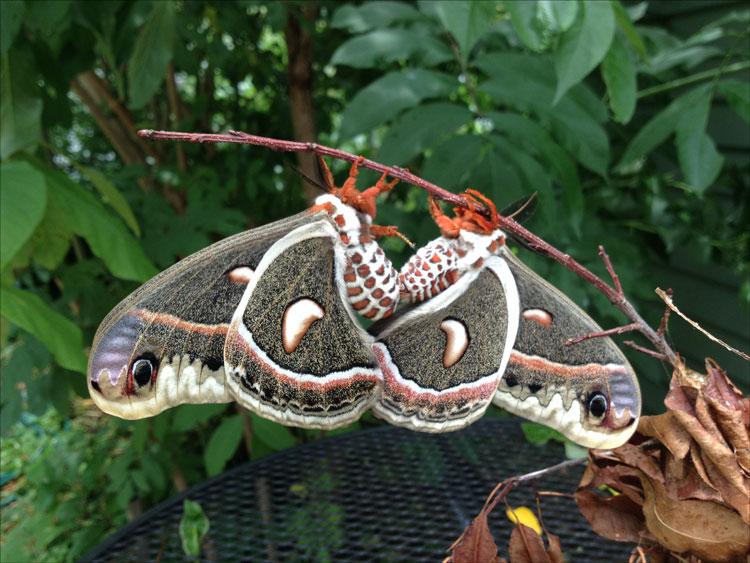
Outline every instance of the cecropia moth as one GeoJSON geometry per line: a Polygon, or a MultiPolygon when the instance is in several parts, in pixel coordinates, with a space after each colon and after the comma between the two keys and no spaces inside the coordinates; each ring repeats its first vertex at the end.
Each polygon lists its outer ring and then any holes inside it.
{"type": "MultiPolygon", "coordinates": [[[[587,447],[616,447],[634,432],[640,411],[640,395],[635,373],[610,338],[591,339],[574,346],[564,346],[567,339],[599,330],[598,325],[566,297],[522,264],[507,248],[493,206],[485,200],[489,217],[459,208],[454,220],[444,216],[435,202],[430,207],[443,235],[416,253],[398,274],[375,240],[380,236],[399,234],[395,228],[373,225],[376,197],[394,186],[383,178],[362,193],[355,187],[358,161],[353,164],[348,180],[338,189],[326,167],[328,190],[307,212],[227,238],[180,261],[136,290],[109,313],[98,329],[89,359],[88,384],[93,401],[105,412],[130,420],[150,416],[182,403],[237,402],[264,417],[293,426],[330,429],[355,421],[368,408],[388,422],[422,431],[439,432],[460,429],[482,416],[491,402],[527,418],[552,426],[573,440],[587,447]],[[365,331],[359,317],[377,321],[365,331]]],[[[476,192],[466,195],[476,204],[476,192]]]]}

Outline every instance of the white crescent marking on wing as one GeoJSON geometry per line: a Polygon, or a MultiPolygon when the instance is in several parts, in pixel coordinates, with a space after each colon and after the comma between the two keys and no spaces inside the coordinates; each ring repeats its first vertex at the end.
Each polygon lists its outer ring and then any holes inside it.
{"type": "Polygon", "coordinates": [[[446,369],[451,367],[457,363],[463,356],[468,346],[469,342],[467,331],[463,323],[454,319],[448,319],[443,321],[440,325],[441,330],[446,334],[446,341],[443,359],[443,364],[446,369]]]}
{"type": "Polygon", "coordinates": [[[237,283],[243,284],[247,284],[251,281],[254,274],[254,271],[250,268],[246,266],[241,266],[243,267],[238,267],[230,271],[227,275],[230,281],[237,283]]]}
{"type": "Polygon", "coordinates": [[[309,329],[313,322],[324,317],[325,312],[316,302],[308,298],[304,298],[297,301],[287,307],[283,315],[282,328],[282,341],[285,352],[290,353],[294,352],[309,329]]]}

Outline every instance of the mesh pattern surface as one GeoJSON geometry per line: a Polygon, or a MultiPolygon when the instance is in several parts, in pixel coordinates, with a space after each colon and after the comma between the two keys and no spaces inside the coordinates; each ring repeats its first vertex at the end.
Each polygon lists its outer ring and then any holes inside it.
{"type": "MultiPolygon", "coordinates": [[[[172,561],[184,559],[178,531],[184,497],[199,502],[210,520],[210,530],[203,542],[202,559],[219,561],[443,561],[447,549],[482,507],[486,496],[500,479],[553,465],[565,459],[561,444],[536,447],[525,442],[518,419],[494,418],[481,421],[464,430],[445,434],[422,434],[389,426],[335,437],[287,450],[259,461],[244,464],[164,502],[105,540],[83,561],[172,561]]],[[[567,561],[626,561],[632,545],[603,540],[592,532],[571,498],[547,497],[542,502],[544,522],[550,531],[560,536],[567,561]]],[[[580,467],[545,477],[534,484],[538,489],[573,492],[584,469],[580,467]]],[[[502,502],[490,517],[490,526],[501,552],[505,554],[512,525],[506,519],[502,502]]],[[[534,506],[533,488],[524,485],[509,495],[509,504],[534,506]]]]}

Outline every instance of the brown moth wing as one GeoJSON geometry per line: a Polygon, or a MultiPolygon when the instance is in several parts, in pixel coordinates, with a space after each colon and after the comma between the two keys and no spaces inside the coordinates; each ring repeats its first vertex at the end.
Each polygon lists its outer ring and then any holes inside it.
{"type": "Polygon", "coordinates": [[[150,416],[181,403],[224,402],[232,399],[224,385],[223,350],[226,333],[233,314],[252,275],[267,250],[280,238],[301,225],[328,220],[325,216],[302,213],[295,216],[226,238],[182,260],[153,278],[127,297],[108,314],[97,331],[90,356],[88,378],[90,394],[100,408],[106,412],[125,418],[138,418],[150,416]],[[148,358],[155,366],[151,379],[141,386],[129,370],[139,358],[148,358]]]}
{"type": "Polygon", "coordinates": [[[380,374],[370,348],[372,338],[361,329],[347,300],[343,278],[346,262],[338,236],[329,223],[320,222],[301,227],[278,241],[266,254],[256,270],[256,277],[248,286],[229,328],[224,355],[229,376],[227,381],[236,400],[244,406],[263,416],[281,423],[310,428],[333,428],[356,420],[371,404],[380,387],[380,374]]]}
{"type": "Polygon", "coordinates": [[[482,416],[494,394],[509,357],[518,322],[518,299],[513,278],[503,258],[491,257],[481,271],[467,273],[456,283],[438,295],[410,309],[396,318],[373,326],[371,331],[377,333],[377,342],[372,346],[383,373],[383,395],[373,407],[373,413],[391,423],[421,431],[438,432],[456,430],[465,426],[482,416]]]}
{"type": "Polygon", "coordinates": [[[634,429],[641,409],[641,400],[637,377],[624,355],[610,338],[594,338],[569,347],[564,344],[567,340],[602,330],[584,311],[553,286],[537,275],[506,249],[504,255],[515,278],[519,293],[521,313],[519,329],[508,366],[496,393],[494,403],[514,413],[554,427],[579,443],[592,447],[613,447],[627,440],[634,429]],[[598,393],[606,398],[606,412],[601,416],[591,416],[590,401],[598,393]]]}

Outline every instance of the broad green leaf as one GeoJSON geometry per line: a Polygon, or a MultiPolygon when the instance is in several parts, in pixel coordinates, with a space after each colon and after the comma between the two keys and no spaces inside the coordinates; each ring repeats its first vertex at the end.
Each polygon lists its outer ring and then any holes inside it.
{"type": "Polygon", "coordinates": [[[710,90],[704,90],[701,96],[682,112],[676,130],[676,140],[679,162],[685,176],[685,181],[696,193],[701,194],[711,185],[720,173],[724,159],[717,151],[714,142],[706,133],[706,128],[711,106],[712,94],[710,90]]]}
{"type": "Polygon", "coordinates": [[[62,36],[69,27],[72,20],[70,14],[71,0],[35,0],[27,3],[24,21],[27,26],[36,33],[38,38],[43,39],[52,49],[55,55],[61,44],[62,36]]]}
{"type": "Polygon", "coordinates": [[[204,462],[208,476],[212,476],[218,474],[223,470],[226,464],[232,457],[240,444],[242,437],[242,420],[241,415],[237,414],[223,419],[221,423],[212,434],[204,451],[204,462]]]}
{"type": "Polygon", "coordinates": [[[422,12],[437,19],[456,41],[460,49],[461,55],[464,61],[468,60],[470,54],[475,44],[488,30],[497,16],[495,2],[458,2],[450,0],[420,0],[419,7],[422,12]]]}
{"type": "Polygon", "coordinates": [[[45,169],[45,177],[48,188],[48,197],[49,205],[55,206],[63,212],[68,219],[68,226],[77,234],[86,240],[94,254],[101,259],[112,273],[122,279],[137,281],[145,281],[157,273],[156,269],[144,253],[138,241],[130,233],[122,222],[105,209],[93,195],[61,173],[50,169],[45,169]]]}
{"type": "Polygon", "coordinates": [[[0,270],[8,263],[31,237],[44,216],[47,203],[47,191],[44,176],[29,164],[22,161],[3,162],[0,167],[0,270]]]}
{"type": "Polygon", "coordinates": [[[610,106],[616,121],[625,124],[629,122],[635,110],[637,90],[636,69],[621,35],[617,33],[601,66],[602,77],[607,87],[610,106]]]}
{"type": "Polygon", "coordinates": [[[559,442],[565,442],[566,438],[559,432],[547,426],[541,424],[530,422],[523,422],[521,425],[522,430],[527,441],[532,444],[537,445],[545,445],[551,440],[559,442]]]}
{"type": "Polygon", "coordinates": [[[8,51],[21,27],[23,20],[25,6],[23,1],[19,0],[3,0],[0,4],[0,55],[4,55],[8,51]]]}
{"type": "Polygon", "coordinates": [[[89,179],[98,191],[103,201],[114,209],[131,229],[136,236],[140,237],[141,233],[139,225],[135,216],[127,201],[114,184],[99,171],[93,168],[73,163],[74,166],[84,175],[89,179]]]}
{"type": "Polygon", "coordinates": [[[668,106],[651,119],[628,144],[620,161],[616,167],[617,172],[627,173],[654,149],[664,142],[673,134],[682,115],[690,106],[698,101],[706,92],[710,85],[701,85],[677,98],[668,106]]]}
{"type": "Polygon", "coordinates": [[[185,498],[183,505],[183,512],[179,526],[179,533],[181,540],[183,550],[186,556],[191,557],[199,557],[201,549],[201,543],[210,528],[210,523],[200,504],[185,498]]]}
{"type": "Polygon", "coordinates": [[[30,240],[31,250],[31,257],[35,263],[49,270],[54,270],[60,265],[69,249],[73,232],[68,223],[68,219],[60,209],[53,206],[48,205],[44,216],[39,226],[30,240]]]}
{"type": "Polygon", "coordinates": [[[416,106],[425,99],[446,96],[456,88],[458,83],[455,77],[446,74],[420,69],[407,69],[402,71],[389,73],[359,91],[345,108],[342,116],[341,135],[342,139],[346,139],[369,130],[389,120],[405,109],[416,106]]]}
{"type": "Polygon", "coordinates": [[[405,112],[394,120],[384,137],[378,155],[379,161],[391,165],[402,165],[409,162],[425,150],[434,146],[444,138],[472,120],[472,113],[464,106],[448,103],[437,102],[421,105],[405,112]]]}
{"type": "Polygon", "coordinates": [[[579,82],[592,71],[607,53],[614,34],[614,15],[611,5],[606,2],[590,0],[583,0],[576,23],[566,32],[562,36],[558,48],[554,54],[554,63],[558,82],[554,100],[554,104],[574,85],[579,82]]]}
{"type": "Polygon", "coordinates": [[[718,91],[722,94],[729,104],[734,110],[745,122],[750,123],[750,83],[739,80],[723,80],[718,83],[718,91]]]}
{"type": "Polygon", "coordinates": [[[539,4],[542,11],[553,15],[559,30],[563,32],[568,30],[574,23],[578,12],[579,6],[578,0],[540,0],[539,4]]]}
{"type": "Polygon", "coordinates": [[[481,137],[474,135],[459,135],[451,138],[435,148],[426,161],[422,170],[423,177],[447,189],[454,191],[462,191],[469,187],[466,183],[473,168],[483,157],[482,150],[483,143],[481,137]]]}
{"type": "Polygon", "coordinates": [[[277,423],[258,416],[253,413],[251,416],[252,422],[253,436],[258,438],[273,450],[277,451],[289,448],[296,445],[296,440],[289,430],[285,427],[277,423]]]}
{"type": "Polygon", "coordinates": [[[370,1],[357,6],[350,4],[346,4],[338,8],[333,15],[331,26],[335,29],[346,29],[351,33],[361,33],[377,28],[385,28],[399,21],[419,20],[423,17],[416,9],[406,3],[389,1],[370,1]]]}
{"type": "Polygon", "coordinates": [[[0,55],[0,159],[4,160],[14,153],[37,143],[41,140],[41,119],[43,104],[36,81],[36,72],[31,52],[15,49],[0,55]]]}
{"type": "Polygon", "coordinates": [[[172,422],[172,430],[176,432],[184,432],[192,429],[204,422],[224,411],[226,408],[226,404],[186,404],[181,405],[177,408],[172,422]]]}
{"type": "Polygon", "coordinates": [[[486,115],[493,122],[497,131],[522,144],[528,152],[538,155],[554,172],[557,179],[563,187],[563,198],[570,223],[576,234],[580,234],[584,206],[582,189],[575,164],[570,158],[564,149],[559,146],[542,127],[527,118],[517,114],[493,112],[486,115]]]}
{"type": "Polygon", "coordinates": [[[350,39],[343,43],[333,54],[330,63],[334,65],[345,65],[358,68],[372,68],[381,64],[410,59],[422,60],[426,66],[431,66],[454,58],[449,48],[435,37],[423,31],[412,29],[378,29],[350,39]]]}
{"type": "Polygon", "coordinates": [[[30,333],[43,343],[54,356],[57,363],[64,368],[86,374],[86,358],[82,350],[82,333],[75,323],[53,310],[39,297],[29,292],[10,287],[0,289],[0,312],[7,320],[30,333]]]}
{"type": "MultiPolygon", "coordinates": [[[[617,25],[642,60],[647,61],[648,55],[645,43],[633,24],[638,18],[632,19],[628,12],[622,5],[619,0],[611,0],[613,11],[617,25]]],[[[645,14],[647,3],[644,2],[634,7],[642,7],[645,14]]]]}
{"type": "Polygon", "coordinates": [[[152,10],[136,40],[127,66],[128,88],[131,109],[137,109],[143,107],[158,90],[165,78],[168,65],[172,59],[176,33],[177,18],[175,12],[175,3],[171,0],[164,0],[155,3],[152,10]]]}
{"type": "Polygon", "coordinates": [[[506,2],[505,7],[510,14],[513,28],[520,39],[530,50],[540,52],[547,48],[550,43],[550,33],[542,27],[542,24],[537,17],[537,12],[538,2],[535,0],[518,0],[516,1],[506,2]]]}

